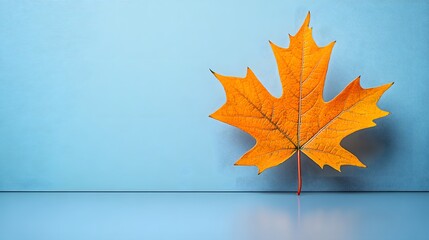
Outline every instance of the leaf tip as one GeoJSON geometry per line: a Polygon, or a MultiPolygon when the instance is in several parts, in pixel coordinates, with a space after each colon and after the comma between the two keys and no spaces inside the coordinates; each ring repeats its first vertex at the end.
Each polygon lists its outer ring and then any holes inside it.
{"type": "Polygon", "coordinates": [[[257,167],[258,173],[256,174],[261,175],[261,173],[267,168],[264,168],[260,166],[254,165],[257,167]]]}
{"type": "Polygon", "coordinates": [[[367,166],[361,162],[359,161],[355,166],[362,168],[367,168],[367,166]]]}
{"type": "Polygon", "coordinates": [[[331,49],[332,50],[336,43],[336,40],[329,43],[329,44],[324,47],[326,47],[331,49]]]}
{"type": "Polygon", "coordinates": [[[310,22],[310,19],[311,15],[309,10],[308,12],[304,22],[304,25],[308,27],[310,22]]]}
{"type": "Polygon", "coordinates": [[[361,85],[361,75],[359,75],[359,77],[358,75],[354,81],[360,88],[362,88],[361,85]]]}
{"type": "Polygon", "coordinates": [[[249,75],[254,75],[253,71],[249,68],[251,67],[247,67],[246,73],[246,77],[251,76],[249,75]]]}

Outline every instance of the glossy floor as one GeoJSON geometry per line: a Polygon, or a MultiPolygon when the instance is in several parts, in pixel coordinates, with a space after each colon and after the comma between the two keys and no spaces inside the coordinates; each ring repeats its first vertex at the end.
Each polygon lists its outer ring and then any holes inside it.
{"type": "Polygon", "coordinates": [[[429,239],[429,193],[304,193],[299,197],[291,193],[0,193],[0,239],[62,240],[91,239],[247,239],[255,240],[262,239],[353,239],[429,239]]]}

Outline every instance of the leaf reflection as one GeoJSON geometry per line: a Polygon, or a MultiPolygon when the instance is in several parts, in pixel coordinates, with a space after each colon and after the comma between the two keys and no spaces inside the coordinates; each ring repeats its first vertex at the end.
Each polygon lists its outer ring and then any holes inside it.
{"type": "Polygon", "coordinates": [[[353,233],[357,232],[353,227],[357,217],[353,212],[345,210],[341,208],[317,208],[307,209],[301,205],[299,197],[295,206],[270,206],[266,205],[255,208],[240,214],[241,219],[237,221],[239,227],[235,229],[235,235],[240,237],[236,239],[257,240],[264,240],[268,239],[273,240],[287,239],[322,240],[326,239],[328,240],[353,239],[353,233]]]}

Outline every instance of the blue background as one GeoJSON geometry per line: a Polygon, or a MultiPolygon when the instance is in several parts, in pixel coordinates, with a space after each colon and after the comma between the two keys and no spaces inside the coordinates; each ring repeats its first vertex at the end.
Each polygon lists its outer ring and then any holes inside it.
{"type": "Polygon", "coordinates": [[[267,40],[284,47],[288,45],[288,33],[295,34],[309,9],[312,14],[311,24],[316,42],[321,46],[336,40],[327,77],[325,97],[331,99],[357,76],[361,74],[363,87],[371,87],[394,81],[395,85],[382,97],[379,106],[391,112],[391,116],[378,120],[376,128],[364,130],[347,138],[343,145],[357,155],[369,168],[342,167],[342,174],[328,167],[323,170],[306,157],[303,161],[303,190],[429,190],[429,162],[427,157],[428,115],[426,108],[429,70],[429,2],[423,1],[325,1],[39,1],[0,1],[0,190],[296,190],[296,161],[294,157],[278,167],[270,169],[258,176],[255,167],[234,167],[233,163],[254,144],[254,140],[239,130],[207,117],[225,102],[224,90],[210,72],[209,68],[225,75],[244,76],[247,66],[251,67],[264,85],[277,97],[281,93],[276,64],[267,40]]]}

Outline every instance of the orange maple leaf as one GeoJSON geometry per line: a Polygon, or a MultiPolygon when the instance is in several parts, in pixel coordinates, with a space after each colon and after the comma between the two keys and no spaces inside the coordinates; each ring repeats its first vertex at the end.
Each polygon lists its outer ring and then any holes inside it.
{"type": "Polygon", "coordinates": [[[270,42],[277,62],[282,88],[282,95],[278,99],[268,92],[248,67],[245,78],[223,76],[212,71],[214,75],[222,84],[226,93],[227,102],[210,117],[239,128],[248,133],[256,139],[256,145],[241,157],[234,165],[253,166],[258,167],[259,174],[268,168],[281,164],[297,152],[298,166],[298,195],[302,184],[301,178],[300,151],[306,155],[322,168],[328,165],[339,171],[342,165],[352,165],[360,167],[366,167],[359,159],[340,145],[343,138],[359,130],[375,126],[374,120],[390,114],[378,108],[376,104],[382,95],[393,83],[367,89],[361,87],[359,77],[352,81],[342,92],[329,102],[323,101],[323,91],[325,78],[331,53],[335,42],[331,43],[324,47],[318,47],[314,41],[311,28],[309,28],[310,14],[309,12],[303,24],[295,36],[289,35],[290,41],[290,48],[281,48],[270,42]]]}

